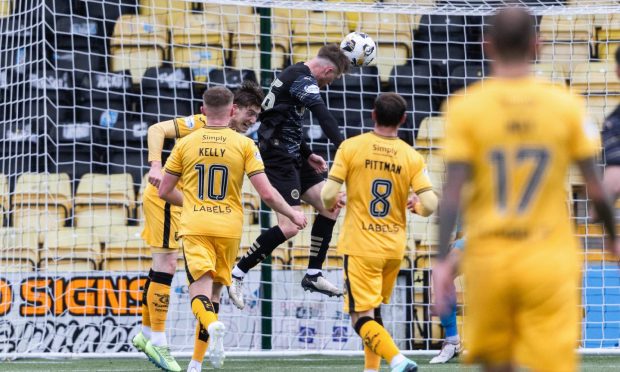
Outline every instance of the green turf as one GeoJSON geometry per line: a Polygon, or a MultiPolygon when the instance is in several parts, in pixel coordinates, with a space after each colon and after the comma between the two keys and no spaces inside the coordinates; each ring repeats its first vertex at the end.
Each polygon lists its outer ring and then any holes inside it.
{"type": "MultiPolygon", "coordinates": [[[[339,357],[308,356],[304,357],[282,358],[231,358],[227,359],[221,371],[249,371],[253,372],[272,371],[311,371],[358,372],[363,371],[363,359],[359,357],[339,357]]],[[[105,371],[159,371],[145,359],[121,359],[107,358],[105,359],[84,359],[74,360],[58,359],[54,360],[34,359],[28,359],[0,362],[0,371],[6,372],[37,371],[82,371],[86,372],[105,371]]],[[[620,371],[620,356],[585,356],[582,363],[582,371],[620,371]]],[[[474,371],[478,369],[471,367],[462,367],[457,361],[446,365],[428,365],[429,357],[415,357],[421,370],[440,371],[474,371]]],[[[187,367],[188,359],[179,360],[182,369],[187,367]]],[[[382,371],[390,370],[384,365],[382,371]]],[[[204,366],[203,371],[212,369],[204,366]]],[[[205,362],[205,366],[209,363],[205,362]]]]}

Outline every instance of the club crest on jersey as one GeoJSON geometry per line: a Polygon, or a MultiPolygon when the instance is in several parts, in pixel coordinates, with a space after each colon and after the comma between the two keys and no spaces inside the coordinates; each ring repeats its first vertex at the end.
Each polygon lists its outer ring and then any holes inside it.
{"type": "Polygon", "coordinates": [[[195,124],[194,118],[193,116],[189,116],[184,119],[187,128],[192,129],[194,128],[195,124]]]}
{"type": "Polygon", "coordinates": [[[261,155],[259,151],[256,151],[254,154],[256,160],[263,162],[261,161],[263,161],[261,155]]]}
{"type": "Polygon", "coordinates": [[[299,199],[300,195],[299,194],[299,190],[295,189],[294,188],[291,192],[291,197],[296,200],[299,199]]]}
{"type": "Polygon", "coordinates": [[[311,85],[309,85],[304,88],[305,92],[311,94],[318,94],[320,91],[319,87],[317,85],[313,84],[311,85]]]}

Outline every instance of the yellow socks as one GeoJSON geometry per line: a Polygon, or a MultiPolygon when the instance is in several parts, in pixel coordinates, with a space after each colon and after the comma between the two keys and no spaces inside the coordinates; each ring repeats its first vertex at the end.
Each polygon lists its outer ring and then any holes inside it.
{"type": "Polygon", "coordinates": [[[217,320],[217,316],[215,312],[214,306],[207,296],[202,295],[198,295],[192,299],[191,304],[192,311],[196,318],[200,324],[204,329],[208,329],[209,325],[217,320]]]}
{"type": "Polygon", "coordinates": [[[170,296],[170,288],[172,281],[173,275],[168,273],[152,271],[151,280],[147,293],[147,302],[148,304],[151,328],[153,332],[165,332],[165,324],[167,316],[170,296]]]}
{"type": "MultiPolygon", "coordinates": [[[[154,271],[151,269],[147,278],[143,289],[142,298],[142,326],[151,328],[151,324],[149,311],[147,295],[151,280],[151,276],[154,271]]],[[[150,337],[150,334],[144,336],[150,337]]]]}
{"type": "MultiPolygon", "coordinates": [[[[192,359],[199,362],[202,362],[206,353],[208,346],[209,334],[208,336],[207,328],[203,327],[200,322],[197,322],[196,328],[195,337],[194,349],[192,359]]],[[[217,315],[219,312],[219,303],[212,302],[213,308],[216,315],[216,321],[217,319],[217,315]]]]}
{"type": "Polygon", "coordinates": [[[389,334],[386,329],[373,319],[369,317],[361,317],[355,325],[355,330],[362,338],[364,345],[368,347],[373,352],[389,362],[396,356],[400,354],[400,351],[389,334]]]}
{"type": "Polygon", "coordinates": [[[364,369],[367,370],[374,370],[378,371],[380,368],[381,361],[381,357],[373,352],[368,346],[364,346],[364,352],[365,360],[364,369]]]}

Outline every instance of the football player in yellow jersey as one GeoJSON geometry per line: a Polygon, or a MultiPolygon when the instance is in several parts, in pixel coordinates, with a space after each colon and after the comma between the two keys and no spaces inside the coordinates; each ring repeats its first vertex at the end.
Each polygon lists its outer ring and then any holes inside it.
{"type": "Polygon", "coordinates": [[[520,365],[535,371],[575,371],[577,367],[576,349],[579,330],[579,300],[580,264],[579,245],[569,218],[566,188],[567,172],[571,163],[576,162],[584,177],[589,195],[605,225],[609,247],[617,254],[619,250],[611,208],[596,171],[594,158],[598,150],[598,132],[595,126],[584,124],[585,112],[582,100],[565,89],[530,77],[530,65],[535,55],[537,41],[535,20],[523,7],[501,9],[492,18],[485,34],[487,54],[492,58],[492,78],[468,88],[465,96],[450,98],[446,112],[447,127],[445,143],[447,174],[440,209],[439,259],[434,268],[434,293],[438,312],[445,315],[454,299],[446,295],[452,282],[456,264],[448,256],[450,239],[462,199],[466,242],[462,262],[462,271],[465,276],[465,331],[466,361],[481,363],[487,371],[512,371],[520,365]]]}
{"type": "MultiPolygon", "coordinates": [[[[225,87],[213,87],[204,93],[204,111],[207,121],[206,125],[178,141],[166,163],[165,174],[159,189],[159,196],[170,204],[183,207],[178,235],[183,238],[183,248],[192,310],[200,325],[199,333],[206,330],[210,338],[209,357],[214,367],[220,368],[224,360],[223,341],[225,327],[217,318],[211,297],[218,297],[223,286],[231,284],[231,270],[237,256],[243,224],[243,209],[241,201],[241,191],[244,175],[248,176],[255,189],[268,206],[287,217],[301,230],[307,223],[304,213],[293,209],[271,185],[267,179],[259,151],[252,140],[228,128],[233,110],[233,94],[225,87]],[[180,180],[184,183],[182,191],[175,187],[180,180]]],[[[188,371],[201,371],[201,362],[193,359],[188,367],[188,371]]]]}
{"type": "Polygon", "coordinates": [[[397,136],[398,129],[406,119],[406,101],[396,93],[383,93],[376,99],[372,116],[375,126],[373,131],[344,141],[339,148],[327,182],[320,195],[327,209],[343,205],[344,199],[340,189],[343,184],[347,185],[347,207],[344,222],[338,243],[338,253],[344,254],[345,296],[344,310],[350,314],[355,331],[362,337],[365,347],[365,372],[378,371],[382,356],[390,365],[393,372],[417,371],[417,365],[402,355],[382,323],[380,312],[380,303],[388,303],[404,256],[406,245],[406,210],[411,189],[418,195],[419,202],[412,206],[413,211],[423,216],[431,215],[439,203],[426,173],[423,157],[397,136]]]}
{"type": "MultiPolygon", "coordinates": [[[[174,358],[168,354],[165,332],[165,325],[168,309],[168,303],[171,281],[176,270],[179,244],[176,237],[181,212],[181,208],[169,204],[159,198],[157,189],[163,177],[161,166],[161,156],[165,138],[182,138],[207,124],[204,113],[162,122],[150,127],[148,134],[149,160],[151,164],[148,178],[149,182],[144,192],[143,201],[145,224],[142,237],[152,250],[152,268],[149,273],[143,292],[142,321],[142,331],[134,337],[133,343],[140,351],[144,351],[147,341],[152,340],[153,350],[161,355],[152,359],[160,367],[171,370],[180,370],[174,358]]],[[[229,127],[238,132],[243,133],[256,122],[264,94],[255,82],[244,81],[235,93],[232,116],[229,127]]],[[[219,309],[219,298],[212,298],[216,313],[219,309]]]]}

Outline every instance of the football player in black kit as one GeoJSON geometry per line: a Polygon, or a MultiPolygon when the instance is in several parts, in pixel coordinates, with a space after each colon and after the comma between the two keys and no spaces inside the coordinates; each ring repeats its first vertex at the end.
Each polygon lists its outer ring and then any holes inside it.
{"type": "MultiPolygon", "coordinates": [[[[335,43],[321,47],[317,56],[306,62],[301,62],[284,69],[273,82],[262,104],[263,111],[259,117],[261,125],[258,131],[259,147],[265,166],[265,171],[271,183],[292,207],[299,208],[302,199],[319,211],[311,230],[310,258],[307,272],[302,281],[302,287],[306,290],[322,293],[331,296],[341,296],[343,292],[322,276],[322,265],[325,260],[335,222],[339,210],[330,211],[325,209],[321,202],[320,193],[324,183],[324,174],[327,170],[326,162],[321,156],[314,154],[304,140],[303,134],[302,119],[306,109],[310,110],[319,123],[324,133],[337,148],[343,140],[340,133],[337,122],[329,112],[320,95],[320,89],[330,84],[347,72],[351,62],[335,43]]],[[[278,246],[298,233],[297,227],[283,215],[277,214],[278,224],[260,235],[245,256],[237,263],[232,272],[233,280],[229,290],[231,300],[240,310],[244,305],[242,287],[242,281],[245,274],[268,256],[278,246]]]]}

